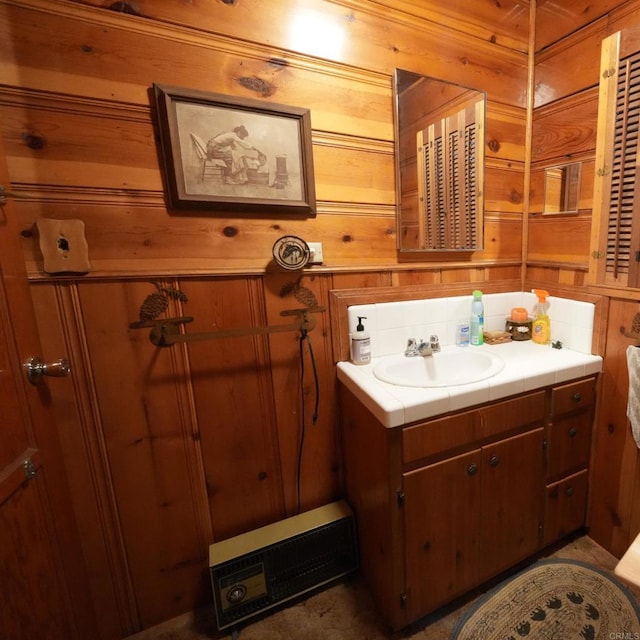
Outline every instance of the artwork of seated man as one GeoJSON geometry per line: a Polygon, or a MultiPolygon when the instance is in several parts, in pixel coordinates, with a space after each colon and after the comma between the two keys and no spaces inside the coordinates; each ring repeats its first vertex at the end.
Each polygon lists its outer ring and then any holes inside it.
{"type": "Polygon", "coordinates": [[[226,166],[225,182],[232,184],[245,184],[249,181],[247,169],[262,169],[266,164],[266,156],[244,139],[249,135],[244,125],[236,126],[232,131],[224,131],[217,134],[207,142],[207,156],[209,160],[216,159],[222,160],[226,166]]]}

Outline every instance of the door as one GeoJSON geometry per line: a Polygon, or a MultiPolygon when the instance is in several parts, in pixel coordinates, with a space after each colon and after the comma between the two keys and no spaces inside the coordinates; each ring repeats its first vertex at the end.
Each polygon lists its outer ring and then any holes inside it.
{"type": "MultiPolygon", "coordinates": [[[[24,264],[13,199],[9,197],[1,199],[0,216],[0,583],[2,587],[2,605],[0,609],[0,637],[15,640],[42,638],[49,640],[85,639],[95,636],[91,603],[88,598],[71,505],[48,392],[49,380],[40,380],[35,386],[27,380],[23,365],[30,356],[40,356],[39,343],[24,264]]],[[[10,192],[3,141],[0,137],[0,185],[10,192]]],[[[59,384],[70,384],[69,380],[54,380],[59,384]]]]}

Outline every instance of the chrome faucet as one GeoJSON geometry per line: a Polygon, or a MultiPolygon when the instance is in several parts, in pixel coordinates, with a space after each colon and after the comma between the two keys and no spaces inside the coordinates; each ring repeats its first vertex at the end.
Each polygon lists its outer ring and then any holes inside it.
{"type": "Polygon", "coordinates": [[[420,356],[424,357],[431,356],[435,353],[440,352],[441,348],[438,336],[436,335],[431,335],[428,343],[421,338],[418,342],[415,338],[409,338],[404,354],[407,357],[413,357],[420,356]]]}
{"type": "Polygon", "coordinates": [[[424,357],[432,355],[432,350],[429,343],[427,343],[422,339],[419,341],[413,338],[410,338],[407,343],[407,346],[404,353],[405,357],[411,357],[422,356],[424,357]]]}

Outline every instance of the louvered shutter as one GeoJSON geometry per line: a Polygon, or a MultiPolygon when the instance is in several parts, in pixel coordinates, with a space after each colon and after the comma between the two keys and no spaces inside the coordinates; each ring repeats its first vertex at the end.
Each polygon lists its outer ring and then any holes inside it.
{"type": "Polygon", "coordinates": [[[476,102],[418,132],[418,155],[420,218],[420,227],[424,247],[428,249],[444,249],[471,250],[477,246],[476,220],[478,215],[478,176],[477,129],[483,113],[476,102]]]}
{"type": "Polygon", "coordinates": [[[626,276],[628,286],[637,286],[638,274],[638,262],[636,258],[636,251],[640,250],[639,238],[640,234],[640,196],[636,187],[639,175],[637,170],[638,154],[638,134],[640,119],[640,52],[620,62],[616,94],[615,132],[611,168],[611,183],[608,214],[608,227],[606,257],[606,269],[607,279],[618,282],[626,276]]]}

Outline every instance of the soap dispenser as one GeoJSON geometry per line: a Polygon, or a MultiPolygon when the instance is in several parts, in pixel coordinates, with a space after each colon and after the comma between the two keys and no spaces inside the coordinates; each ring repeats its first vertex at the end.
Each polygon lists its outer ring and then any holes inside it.
{"type": "Polygon", "coordinates": [[[350,345],[351,359],[354,364],[360,365],[369,363],[371,359],[371,350],[370,337],[363,324],[362,321],[368,319],[365,317],[358,317],[358,322],[355,333],[351,334],[351,343],[350,345]]]}

